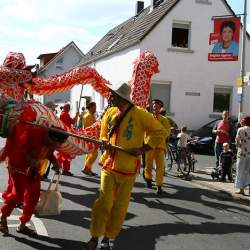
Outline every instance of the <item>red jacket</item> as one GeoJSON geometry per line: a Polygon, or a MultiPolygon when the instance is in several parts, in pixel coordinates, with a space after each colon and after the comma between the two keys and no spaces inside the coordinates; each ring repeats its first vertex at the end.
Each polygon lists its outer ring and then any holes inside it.
{"type": "Polygon", "coordinates": [[[65,112],[63,111],[60,116],[60,120],[67,126],[70,128],[71,128],[71,126],[73,123],[73,121],[68,112],[65,112]]]}

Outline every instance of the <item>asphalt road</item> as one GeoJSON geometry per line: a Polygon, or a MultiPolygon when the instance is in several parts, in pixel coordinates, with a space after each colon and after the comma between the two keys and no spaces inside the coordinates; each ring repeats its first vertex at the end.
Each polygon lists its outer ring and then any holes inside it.
{"type": "MultiPolygon", "coordinates": [[[[164,188],[166,192],[160,197],[155,194],[155,190],[146,190],[142,177],[139,175],[133,191],[129,208],[122,232],[116,241],[116,250],[165,250],[190,249],[195,250],[206,249],[221,250],[250,249],[250,207],[237,203],[225,198],[216,198],[214,191],[210,191],[196,186],[191,182],[172,177],[165,177],[164,188]]],[[[59,249],[80,250],[83,242],[88,240],[89,236],[88,227],[89,227],[91,207],[98,193],[99,183],[99,177],[86,177],[80,171],[83,161],[82,156],[73,161],[72,170],[75,175],[74,177],[63,176],[60,188],[63,198],[63,205],[64,209],[61,216],[33,217],[30,224],[39,232],[39,239],[33,239],[19,234],[15,231],[18,220],[19,210],[15,210],[9,221],[10,233],[8,237],[0,236],[0,250],[59,249]]],[[[4,190],[7,180],[7,172],[1,163],[0,168],[0,193],[4,190]]],[[[198,156],[199,166],[204,165],[210,167],[214,162],[213,158],[206,156],[198,156]]],[[[48,182],[42,182],[43,190],[48,186],[48,182]]],[[[99,173],[99,168],[95,165],[95,171],[99,173]]]]}

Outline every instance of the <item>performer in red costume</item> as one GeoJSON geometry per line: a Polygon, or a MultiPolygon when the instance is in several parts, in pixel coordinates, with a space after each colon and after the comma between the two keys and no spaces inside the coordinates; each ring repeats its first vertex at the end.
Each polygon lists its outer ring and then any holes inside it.
{"type": "MultiPolygon", "coordinates": [[[[76,124],[78,116],[79,116],[79,112],[77,112],[74,118],[71,118],[69,113],[70,109],[70,104],[65,104],[63,108],[63,111],[60,116],[60,120],[65,123],[64,124],[70,128],[72,128],[73,125],[76,124]]],[[[57,155],[57,160],[61,163],[63,171],[62,174],[64,175],[73,176],[73,175],[70,171],[70,167],[72,158],[70,156],[60,152],[57,155]]]]}
{"type": "Polygon", "coordinates": [[[20,224],[17,229],[18,232],[31,236],[35,236],[37,235],[35,231],[27,227],[26,224],[30,219],[34,211],[40,196],[40,161],[46,158],[49,159],[56,169],[60,167],[60,165],[53,154],[54,150],[68,138],[63,134],[45,129],[39,129],[23,123],[20,123],[15,126],[12,136],[8,138],[4,149],[2,152],[1,159],[7,158],[8,162],[9,179],[9,189],[5,196],[5,202],[1,208],[0,231],[5,234],[9,233],[7,222],[7,218],[13,210],[18,202],[23,201],[23,211],[20,217],[20,224]]]}

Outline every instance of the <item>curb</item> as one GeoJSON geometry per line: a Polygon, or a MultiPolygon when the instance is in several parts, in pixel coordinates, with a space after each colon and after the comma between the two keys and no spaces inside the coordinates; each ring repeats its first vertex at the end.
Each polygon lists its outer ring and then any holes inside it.
{"type": "Polygon", "coordinates": [[[212,190],[217,191],[217,192],[213,194],[218,197],[226,198],[230,198],[236,201],[238,201],[244,203],[248,205],[250,204],[250,196],[245,196],[238,194],[233,193],[220,187],[217,187],[209,183],[203,182],[205,181],[201,181],[194,179],[197,177],[196,174],[197,173],[202,176],[203,175],[207,176],[208,174],[210,177],[210,173],[206,172],[208,171],[200,170],[202,171],[198,170],[197,171],[196,173],[192,173],[193,177],[192,182],[197,185],[204,187],[205,187],[212,190]]]}

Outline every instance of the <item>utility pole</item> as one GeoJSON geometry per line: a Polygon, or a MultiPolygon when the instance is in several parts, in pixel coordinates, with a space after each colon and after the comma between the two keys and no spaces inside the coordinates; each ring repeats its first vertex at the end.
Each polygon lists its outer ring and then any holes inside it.
{"type": "Polygon", "coordinates": [[[242,45],[241,62],[241,76],[240,74],[242,81],[242,90],[241,99],[239,103],[239,107],[238,120],[240,120],[242,114],[244,109],[243,110],[244,104],[244,87],[245,89],[244,77],[246,73],[245,66],[245,61],[246,51],[245,53],[246,47],[245,49],[246,41],[246,34],[247,16],[247,0],[244,0],[244,10],[243,27],[242,45]]]}

